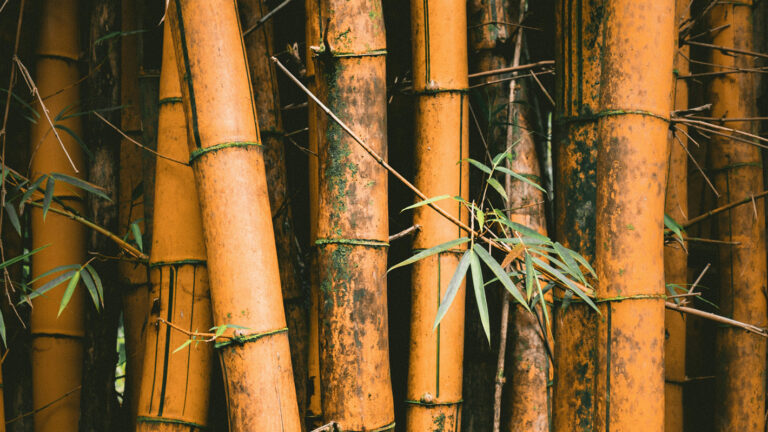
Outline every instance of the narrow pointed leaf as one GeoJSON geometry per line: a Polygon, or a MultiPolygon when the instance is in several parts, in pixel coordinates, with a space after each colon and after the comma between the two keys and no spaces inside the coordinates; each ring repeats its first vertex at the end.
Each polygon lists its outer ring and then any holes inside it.
{"type": "Polygon", "coordinates": [[[59,173],[51,173],[50,176],[55,178],[56,180],[64,182],[98,196],[107,200],[112,201],[107,194],[106,196],[105,190],[100,187],[81,179],[67,175],[59,173]]]}
{"type": "Polygon", "coordinates": [[[422,259],[453,248],[469,241],[469,237],[464,237],[450,241],[426,250],[422,251],[403,261],[391,267],[387,272],[387,273],[397,268],[411,264],[422,259]]]}
{"type": "Polygon", "coordinates": [[[491,175],[492,171],[489,167],[478,161],[470,158],[467,159],[467,161],[471,164],[485,173],[489,175],[491,175]]]}
{"type": "Polygon", "coordinates": [[[95,284],[95,286],[99,296],[100,302],[103,306],[104,302],[103,287],[102,282],[98,274],[94,268],[89,264],[85,266],[85,267],[95,284]]]}
{"type": "Polygon", "coordinates": [[[6,215],[7,215],[8,219],[14,228],[17,233],[21,236],[22,235],[21,231],[21,227],[17,212],[14,207],[10,201],[6,201],[4,206],[6,215]]]}
{"type": "Polygon", "coordinates": [[[19,208],[19,212],[22,213],[25,205],[34,192],[38,190],[39,186],[42,182],[44,180],[49,176],[46,175],[42,175],[33,182],[28,186],[20,201],[19,208]]]}
{"type": "Polygon", "coordinates": [[[559,257],[563,260],[562,261],[571,271],[570,273],[575,276],[581,282],[586,285],[586,280],[577,262],[575,261],[570,253],[568,253],[567,249],[558,242],[555,242],[553,245],[554,249],[559,257]]]}
{"type": "Polygon", "coordinates": [[[528,304],[507,274],[490,254],[486,251],[485,251],[481,245],[475,244],[474,249],[478,256],[490,269],[516,301],[530,311],[528,304]]]}
{"type": "Polygon", "coordinates": [[[545,262],[536,257],[532,257],[533,261],[541,268],[545,270],[553,276],[559,280],[578,296],[584,301],[592,307],[595,311],[599,311],[595,304],[574,282],[564,276],[562,273],[555,269],[545,262]]]}
{"type": "Polygon", "coordinates": [[[507,168],[503,167],[497,167],[496,169],[501,172],[509,175],[516,179],[521,181],[541,191],[546,195],[546,190],[539,185],[528,178],[524,175],[515,172],[507,168]]]}
{"type": "Polygon", "coordinates": [[[449,195],[442,195],[434,197],[424,200],[420,201],[401,210],[401,213],[405,212],[405,211],[413,209],[439,201],[450,198],[452,197],[449,195]]]}
{"type": "Polygon", "coordinates": [[[50,245],[45,245],[31,251],[18,256],[12,258],[0,263],[0,269],[2,269],[24,260],[29,257],[42,250],[50,245]]]}
{"type": "Polygon", "coordinates": [[[45,220],[48,211],[53,198],[55,185],[55,180],[51,177],[49,177],[46,184],[46,188],[43,203],[43,220],[45,220]]]}
{"type": "Polygon", "coordinates": [[[526,297],[530,299],[533,291],[535,280],[536,273],[531,259],[531,255],[526,252],[525,255],[525,275],[526,297]]]}
{"type": "Polygon", "coordinates": [[[80,279],[80,271],[76,271],[70,279],[63,296],[60,305],[58,312],[57,317],[61,315],[62,311],[63,311],[70,301],[72,297],[76,287],[80,279]]]}
{"type": "Polygon", "coordinates": [[[80,276],[83,281],[90,296],[97,310],[100,310],[102,305],[100,297],[97,289],[93,280],[88,271],[81,271],[80,276]]]}
{"type": "Polygon", "coordinates": [[[486,298],[482,272],[482,267],[480,261],[474,251],[470,256],[470,262],[474,293],[482,325],[489,344],[491,341],[488,306],[486,298]]]}
{"type": "Polygon", "coordinates": [[[509,200],[505,190],[497,180],[491,177],[490,176],[487,180],[488,184],[492,186],[502,197],[505,201],[509,200]]]}
{"type": "Polygon", "coordinates": [[[183,349],[191,344],[192,340],[193,339],[189,339],[184,342],[184,343],[174,350],[172,354],[174,354],[183,349]]]}
{"type": "Polygon", "coordinates": [[[471,250],[467,250],[462,256],[445,292],[444,296],[440,303],[433,328],[437,328],[437,327],[444,316],[447,312],[457,294],[459,289],[468,269],[470,262],[471,250]]]}
{"type": "Polygon", "coordinates": [[[134,222],[130,226],[133,237],[140,251],[143,252],[143,245],[142,234],[139,226],[138,223],[134,222]]]}

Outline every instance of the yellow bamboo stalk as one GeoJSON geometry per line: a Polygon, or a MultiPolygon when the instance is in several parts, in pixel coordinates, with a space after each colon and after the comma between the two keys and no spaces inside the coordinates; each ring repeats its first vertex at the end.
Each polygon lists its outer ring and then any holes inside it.
{"type": "Polygon", "coordinates": [[[217,344],[225,379],[230,429],[240,431],[261,429],[299,432],[301,428],[291,365],[289,348],[263,158],[244,47],[235,2],[220,0],[171,0],[167,14],[172,28],[180,75],[184,78],[182,88],[190,138],[190,157],[196,180],[202,213],[211,289],[214,322],[218,327],[229,323],[246,329],[230,329],[225,333],[234,338],[217,344]]]}
{"type": "MultiPolygon", "coordinates": [[[[665,432],[683,432],[683,385],[686,379],[685,363],[686,345],[686,323],[682,313],[666,309],[665,314],[665,432]]],[[[683,145],[687,145],[688,141],[684,133],[671,131],[668,140],[668,161],[669,167],[666,190],[665,213],[677,221],[686,221],[690,216],[688,209],[687,154],[683,145]]],[[[664,253],[665,283],[686,286],[688,274],[687,252],[678,242],[665,246],[664,253]]],[[[688,85],[686,80],[676,80],[673,95],[674,110],[686,109],[688,105],[688,85]]],[[[674,66],[678,74],[689,74],[688,56],[691,50],[686,46],[681,46],[675,56],[674,66]]],[[[689,0],[676,0],[675,21],[678,25],[690,16],[689,0]]]]}
{"type": "MultiPolygon", "coordinates": [[[[188,332],[208,332],[212,325],[211,306],[200,210],[192,168],[159,157],[156,164],[153,236],[150,260],[152,290],[150,296],[152,305],[146,334],[144,366],[137,422],[139,431],[162,431],[195,430],[207,427],[211,368],[213,350],[210,341],[195,341],[183,347],[190,336],[172,327],[168,323],[188,332]]],[[[166,20],[159,99],[158,152],[178,160],[189,159],[187,128],[181,101],[182,96],[170,30],[166,20]]]]}
{"type": "MultiPolygon", "coordinates": [[[[61,286],[33,300],[30,327],[33,339],[32,358],[33,382],[33,408],[37,409],[55,400],[59,401],[34,415],[35,432],[60,431],[77,431],[80,414],[80,391],[70,392],[80,385],[82,373],[82,340],[84,333],[83,313],[84,299],[82,287],[78,287],[66,309],[57,318],[60,302],[66,286],[61,286]]],[[[40,96],[45,97],[62,90],[56,95],[44,100],[52,119],[67,108],[76,110],[80,100],[79,86],[74,85],[80,77],[77,62],[80,53],[78,19],[78,2],[74,0],[47,0],[42,2],[35,82],[40,96]]],[[[85,260],[85,227],[63,216],[51,213],[44,219],[42,209],[32,207],[31,212],[32,248],[51,245],[32,257],[32,278],[63,265],[82,264],[85,260]]],[[[82,151],[75,139],[67,134],[59,133],[61,144],[44,116],[31,127],[30,145],[31,151],[31,177],[36,178],[51,171],[82,177],[86,171],[82,151]],[[67,152],[78,172],[73,167],[63,149],[67,152]]],[[[83,192],[59,183],[55,189],[57,197],[68,200],[68,204],[81,214],[84,210],[83,192]]],[[[77,134],[81,134],[81,117],[56,120],[56,124],[67,127],[77,134]]],[[[34,286],[40,286],[53,276],[39,280],[34,286]]]]}
{"type": "MultiPolygon", "coordinates": [[[[318,144],[319,164],[319,197],[316,247],[320,289],[319,310],[320,369],[323,415],[326,421],[337,421],[342,430],[394,430],[393,400],[390,380],[386,288],[387,245],[388,240],[387,173],[335,123],[323,115],[318,121],[318,130],[324,131],[318,144]]],[[[315,54],[319,98],[340,118],[380,155],[386,155],[386,78],[385,55],[386,43],[382,6],[380,0],[322,0],[318,15],[324,42],[315,54]]]]}
{"type": "MultiPolygon", "coordinates": [[[[466,25],[466,3],[461,0],[447,0],[436,2],[413,0],[411,4],[411,23],[413,50],[413,87],[416,95],[415,124],[415,185],[429,197],[444,195],[468,197],[469,171],[465,160],[468,156],[468,102],[466,92],[468,85],[466,25]]],[[[414,263],[412,274],[412,310],[407,395],[406,430],[415,432],[437,428],[441,430],[459,430],[461,422],[462,380],[464,342],[464,281],[448,312],[437,327],[433,328],[438,309],[463,251],[457,248],[414,263]]],[[[463,234],[458,227],[428,206],[421,206],[414,211],[414,223],[423,228],[414,235],[413,250],[424,250],[458,238],[463,234]]],[[[467,222],[469,214],[462,205],[446,206],[454,217],[467,222]]]]}
{"type": "Polygon", "coordinates": [[[664,431],[664,319],[663,224],[667,137],[672,100],[673,66],[675,39],[674,1],[638,2],[631,0],[608,0],[605,5],[604,39],[600,91],[597,170],[596,243],[596,270],[599,282],[596,289],[596,296],[602,315],[598,323],[596,399],[596,430],[659,432],[664,431]]]}
{"type": "MultiPolygon", "coordinates": [[[[721,240],[739,242],[738,246],[727,245],[720,248],[719,260],[720,290],[720,313],[727,317],[761,326],[766,326],[766,299],[764,291],[766,279],[765,221],[764,206],[758,204],[736,207],[717,216],[718,234],[721,240]]],[[[716,377],[715,386],[718,403],[715,410],[715,431],[747,430],[762,431],[765,426],[765,399],[766,339],[729,327],[718,327],[716,339],[716,377]]],[[[722,136],[713,136],[710,142],[710,156],[713,182],[720,193],[718,206],[756,194],[763,190],[763,178],[760,150],[754,146],[722,136]]],[[[707,89],[712,104],[711,116],[741,118],[754,116],[755,110],[754,74],[740,73],[713,77],[707,89]]],[[[715,5],[709,13],[709,25],[724,27],[713,35],[712,44],[748,51],[752,51],[752,2],[733,3],[715,5]]],[[[732,56],[717,50],[711,50],[711,63],[728,67],[752,67],[752,58],[741,55],[732,56]]],[[[727,125],[737,130],[752,132],[755,123],[735,122],[727,125]]]]}
{"type": "MultiPolygon", "coordinates": [[[[124,284],[123,305],[123,317],[126,357],[125,386],[125,396],[133,424],[137,415],[144,356],[144,331],[149,310],[149,293],[148,272],[145,265],[134,262],[122,261],[119,265],[120,276],[124,284]]],[[[121,235],[130,234],[130,224],[138,220],[143,233],[144,216],[143,195],[134,200],[134,192],[142,182],[142,165],[143,157],[141,149],[127,139],[123,139],[120,147],[118,227],[121,235]]],[[[138,52],[138,37],[134,35],[121,38],[121,103],[123,107],[121,118],[121,128],[125,134],[140,142],[142,137],[138,80],[139,65],[138,52]]],[[[136,2],[132,0],[122,0],[121,15],[123,32],[137,30],[136,2]]]]}

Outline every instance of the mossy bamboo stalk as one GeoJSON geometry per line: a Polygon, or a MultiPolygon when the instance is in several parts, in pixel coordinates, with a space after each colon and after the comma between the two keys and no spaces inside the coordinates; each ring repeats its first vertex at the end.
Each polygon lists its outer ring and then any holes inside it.
{"type": "MultiPolygon", "coordinates": [[[[720,248],[719,272],[720,278],[720,313],[727,317],[761,326],[766,325],[766,299],[764,289],[766,282],[765,211],[762,205],[743,205],[717,216],[718,234],[721,240],[740,242],[738,246],[724,246],[720,248]]],[[[766,339],[729,327],[718,327],[716,339],[716,393],[718,402],[715,412],[715,431],[762,431],[765,426],[765,403],[766,339]]],[[[713,136],[710,142],[710,163],[713,181],[720,194],[717,204],[721,205],[762,192],[763,182],[760,151],[756,147],[721,136],[713,136]]],[[[756,112],[754,74],[740,73],[712,78],[707,89],[712,102],[711,117],[752,117],[756,112]]],[[[727,26],[713,35],[712,44],[748,51],[752,51],[752,2],[733,3],[715,5],[709,12],[709,25],[727,26]]],[[[716,65],[745,68],[752,65],[751,58],[744,56],[735,56],[716,50],[711,50],[711,62],[716,65]]],[[[733,129],[752,132],[755,124],[749,122],[728,123],[733,129]]]]}
{"type": "Polygon", "coordinates": [[[645,3],[628,0],[608,0],[605,5],[598,130],[596,233],[596,270],[598,281],[596,296],[602,315],[598,322],[598,333],[595,430],[650,431],[664,431],[664,301],[663,224],[669,117],[672,106],[673,61],[675,50],[675,2],[671,0],[645,3]]]}
{"type": "MultiPolygon", "coordinates": [[[[554,155],[555,163],[555,239],[579,253],[592,263],[595,256],[595,229],[597,138],[597,119],[593,116],[598,110],[598,99],[605,0],[594,2],[579,0],[558,0],[556,8],[556,102],[554,155]]],[[[554,339],[557,343],[554,359],[554,379],[552,415],[553,430],[557,432],[582,432],[594,429],[596,343],[597,315],[587,305],[575,302],[565,305],[562,291],[557,291],[553,327],[554,339]]]]}
{"type": "MultiPolygon", "coordinates": [[[[311,247],[310,256],[310,308],[308,316],[308,377],[306,427],[311,428],[317,428],[322,426],[322,410],[320,378],[319,341],[319,285],[316,248],[311,247]]],[[[317,236],[319,191],[318,186],[319,179],[318,142],[320,135],[318,127],[318,110],[316,104],[309,102],[308,107],[308,145],[310,152],[308,163],[309,179],[308,183],[309,197],[310,245],[314,245],[317,236]]],[[[321,44],[318,0],[305,0],[306,20],[305,26],[306,42],[306,81],[309,91],[316,92],[316,70],[312,50],[313,44],[321,44]]]]}
{"type": "MultiPolygon", "coordinates": [[[[30,325],[33,341],[32,357],[33,379],[33,408],[37,409],[69,393],[66,397],[34,415],[35,432],[58,431],[77,432],[80,415],[80,391],[70,392],[81,384],[83,353],[84,324],[83,320],[84,300],[82,287],[78,287],[67,307],[57,316],[65,286],[60,286],[44,295],[34,299],[30,325]]],[[[78,107],[80,86],[74,85],[80,77],[77,63],[80,53],[78,19],[78,2],[73,0],[46,0],[42,5],[35,82],[40,95],[45,97],[62,90],[59,94],[44,99],[51,118],[68,108],[78,107]]],[[[32,278],[63,265],[81,264],[85,262],[86,231],[84,226],[61,215],[49,214],[44,220],[42,209],[31,207],[32,248],[51,245],[32,257],[32,278]]],[[[61,134],[61,144],[52,132],[48,121],[39,121],[32,125],[30,141],[31,173],[33,179],[53,171],[83,178],[87,171],[82,151],[76,140],[67,134],[61,134]],[[62,148],[65,148],[76,169],[70,163],[62,148]]],[[[80,213],[84,212],[84,193],[59,183],[54,190],[61,199],[69,199],[67,204],[80,213]]],[[[55,122],[81,135],[81,117],[72,117],[55,122]]],[[[34,286],[39,286],[54,276],[39,280],[34,286]]]]}
{"type": "MultiPolygon", "coordinates": [[[[466,3],[461,0],[449,0],[434,2],[411,0],[411,19],[413,66],[413,88],[416,95],[415,122],[415,185],[428,196],[451,195],[468,199],[469,171],[466,161],[468,154],[467,46],[466,33],[466,3]]],[[[439,305],[464,251],[457,248],[414,263],[412,271],[412,309],[407,396],[406,430],[415,432],[436,428],[440,430],[459,430],[461,422],[462,378],[464,339],[465,282],[460,288],[448,312],[435,329],[434,324],[439,305]]],[[[414,210],[414,224],[423,227],[414,235],[413,250],[428,249],[463,236],[461,230],[430,207],[422,206],[414,210]]],[[[467,222],[469,214],[462,205],[446,206],[454,217],[467,222]]]]}
{"type": "MultiPolygon", "coordinates": [[[[270,60],[273,50],[273,20],[268,20],[244,38],[254,93],[255,104],[263,148],[270,203],[273,214],[273,222],[282,291],[291,349],[291,357],[299,411],[302,419],[306,410],[308,346],[308,318],[301,278],[301,256],[295,236],[292,206],[288,191],[284,133],[281,116],[281,109],[274,63],[270,60]]],[[[243,26],[247,28],[259,21],[269,10],[264,0],[239,0],[243,26]]]]}
{"type": "MultiPolygon", "coordinates": [[[[123,317],[126,357],[125,386],[125,396],[133,424],[137,415],[144,356],[144,331],[149,310],[149,293],[148,272],[145,265],[134,262],[123,261],[118,265],[123,284],[123,317]]],[[[143,156],[140,148],[125,138],[121,143],[119,177],[119,207],[118,214],[120,234],[125,235],[131,232],[130,224],[137,221],[140,228],[144,226],[143,194],[137,197],[135,191],[141,188],[143,178],[142,167],[143,156]]],[[[121,41],[121,102],[123,106],[121,118],[121,127],[125,134],[138,141],[142,140],[138,79],[138,36],[126,36],[121,41]]],[[[122,31],[127,32],[139,28],[137,18],[135,0],[123,0],[121,9],[122,31]]]]}
{"type": "MultiPolygon", "coordinates": [[[[152,308],[146,332],[145,357],[137,423],[139,431],[191,431],[204,430],[207,426],[213,352],[212,342],[197,340],[176,351],[191,337],[158,320],[160,318],[190,332],[208,332],[212,325],[211,308],[205,250],[199,204],[192,168],[159,158],[156,163],[153,241],[150,258],[152,292],[150,296],[152,308]]],[[[189,159],[187,126],[181,101],[182,96],[171,35],[166,20],[163,61],[160,85],[160,107],[158,131],[158,152],[179,160],[189,159]]]]}
{"type": "MultiPolygon", "coordinates": [[[[336,421],[343,431],[378,430],[394,430],[393,399],[390,380],[386,288],[387,249],[388,245],[387,173],[336,124],[324,115],[318,121],[318,131],[325,131],[318,141],[319,179],[318,225],[316,242],[320,292],[319,313],[320,368],[323,415],[326,422],[336,421]]],[[[381,0],[322,0],[319,4],[318,19],[322,26],[323,43],[315,54],[318,94],[324,103],[382,157],[386,157],[386,72],[385,68],[386,40],[381,0]]]]}
{"type": "Polygon", "coordinates": [[[169,2],[168,16],[172,28],[180,76],[184,78],[182,89],[190,137],[190,159],[195,175],[202,213],[204,235],[207,252],[214,322],[218,326],[232,324],[247,328],[243,330],[228,329],[226,334],[237,338],[218,344],[228,403],[229,428],[240,431],[261,429],[299,432],[301,428],[292,371],[289,346],[262,151],[248,70],[235,2],[220,0],[208,1],[174,0],[169,2]]]}
{"type": "MultiPolygon", "coordinates": [[[[686,324],[683,314],[672,310],[665,310],[665,317],[665,428],[665,432],[683,432],[683,384],[686,379],[685,365],[686,343],[686,324]]],[[[688,212],[687,154],[683,145],[687,145],[688,140],[685,134],[671,130],[668,139],[668,171],[665,204],[665,213],[677,221],[684,221],[690,216],[688,212]]],[[[678,242],[666,246],[664,250],[665,283],[686,287],[688,273],[687,252],[678,242]]],[[[673,97],[674,110],[679,110],[688,108],[688,81],[677,79],[675,83],[673,97]]],[[[674,67],[678,74],[689,74],[688,60],[690,51],[688,46],[681,46],[675,54],[674,67]]],[[[675,22],[680,24],[690,16],[689,0],[676,0],[675,22]]]]}

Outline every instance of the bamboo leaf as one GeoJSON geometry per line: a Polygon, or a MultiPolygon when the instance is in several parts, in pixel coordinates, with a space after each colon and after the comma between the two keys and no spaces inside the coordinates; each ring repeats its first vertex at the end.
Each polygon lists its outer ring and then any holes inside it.
{"type": "Polygon", "coordinates": [[[533,290],[536,273],[531,259],[531,255],[526,252],[525,255],[525,275],[526,297],[530,300],[533,290]]]}
{"type": "Polygon", "coordinates": [[[141,252],[144,252],[143,248],[143,244],[142,235],[140,228],[137,222],[133,222],[130,226],[131,232],[136,243],[138,247],[141,252]]]}
{"type": "Polygon", "coordinates": [[[508,201],[508,197],[505,190],[497,180],[492,177],[487,178],[487,183],[493,187],[502,197],[506,201],[508,201]]]}
{"type": "Polygon", "coordinates": [[[496,167],[496,170],[509,175],[516,179],[525,183],[541,191],[545,194],[547,193],[546,190],[539,185],[528,178],[524,175],[515,172],[505,167],[496,167]]]}
{"type": "Polygon", "coordinates": [[[489,167],[478,161],[467,157],[466,161],[468,162],[485,173],[491,176],[492,172],[493,171],[489,167]]]}
{"type": "Polygon", "coordinates": [[[397,268],[405,266],[438,253],[446,251],[469,241],[469,237],[463,237],[458,239],[450,241],[420,252],[409,258],[391,267],[387,272],[388,273],[397,268]]]}
{"type": "Polygon", "coordinates": [[[103,285],[101,280],[98,274],[95,269],[90,264],[86,264],[85,268],[93,280],[95,284],[97,292],[99,296],[100,302],[103,306],[104,302],[103,285]]]}
{"type": "Polygon", "coordinates": [[[561,258],[563,263],[571,270],[570,273],[576,277],[581,282],[585,284],[587,283],[585,278],[578,264],[564,246],[558,242],[554,242],[553,245],[554,249],[559,257],[561,258]]]}
{"type": "Polygon", "coordinates": [[[3,345],[7,347],[6,334],[6,329],[4,319],[4,317],[1,310],[0,311],[0,338],[2,338],[3,345]]]}
{"type": "Polygon", "coordinates": [[[583,256],[577,252],[566,248],[570,255],[577,261],[596,279],[597,277],[595,270],[593,268],[583,256]]]}
{"type": "Polygon", "coordinates": [[[537,240],[545,244],[551,244],[551,240],[547,237],[532,229],[523,225],[512,221],[505,217],[497,217],[496,221],[500,222],[513,230],[519,233],[523,236],[525,241],[527,241],[526,237],[532,239],[537,240]]]}
{"type": "Polygon", "coordinates": [[[81,179],[64,174],[58,173],[50,173],[50,176],[55,178],[57,180],[62,181],[76,187],[98,196],[107,200],[112,201],[107,194],[106,196],[105,190],[100,187],[81,179]]]}
{"type": "Polygon", "coordinates": [[[444,296],[440,303],[433,328],[437,328],[440,322],[448,310],[458,292],[459,289],[468,269],[470,263],[471,249],[469,249],[463,254],[453,275],[449,283],[444,296]]]}
{"type": "Polygon", "coordinates": [[[507,255],[502,262],[501,267],[506,269],[510,264],[522,254],[525,250],[525,244],[520,243],[515,245],[512,249],[507,255]]]}
{"type": "Polygon", "coordinates": [[[674,233],[677,238],[677,241],[682,245],[684,245],[683,232],[683,227],[676,222],[675,220],[665,213],[664,216],[664,223],[665,227],[674,233]]]}
{"type": "Polygon", "coordinates": [[[485,286],[483,281],[482,268],[480,261],[474,251],[470,256],[470,262],[474,293],[482,325],[489,344],[491,343],[489,316],[488,307],[485,292],[485,286]]]}
{"type": "Polygon", "coordinates": [[[90,295],[97,310],[100,310],[102,305],[98,291],[96,288],[95,283],[90,275],[91,274],[87,271],[80,271],[80,275],[85,285],[87,290],[90,295]]]}
{"type": "Polygon", "coordinates": [[[49,177],[46,184],[46,188],[43,203],[43,220],[45,220],[48,211],[53,198],[55,185],[55,180],[51,177],[49,177]]]}
{"type": "Polygon", "coordinates": [[[193,339],[189,339],[184,342],[184,343],[174,350],[172,354],[174,354],[179,351],[180,351],[191,344],[192,340],[193,339]]]}
{"type": "Polygon", "coordinates": [[[540,267],[548,271],[552,275],[559,280],[578,296],[584,301],[591,306],[594,310],[600,312],[596,306],[593,302],[574,282],[567,278],[559,271],[555,269],[545,262],[538,258],[532,256],[532,260],[540,267]]]}
{"type": "Polygon", "coordinates": [[[60,305],[58,312],[57,317],[61,315],[62,312],[71,300],[73,294],[78,282],[80,278],[80,271],[76,271],[70,279],[63,296],[60,305]]]}
{"type": "Polygon", "coordinates": [[[66,272],[47,282],[45,284],[31,292],[23,301],[27,301],[43,295],[47,292],[64,282],[71,279],[78,271],[76,270],[72,270],[67,272],[66,272]]]}
{"type": "Polygon", "coordinates": [[[65,270],[78,270],[80,267],[80,265],[75,264],[71,265],[63,265],[47,271],[31,280],[29,282],[30,285],[40,280],[45,278],[50,275],[61,272],[65,270]]]}
{"type": "Polygon", "coordinates": [[[2,269],[24,260],[29,257],[51,245],[49,244],[35,249],[31,251],[15,257],[7,260],[1,263],[0,264],[0,269],[2,269]]]}
{"type": "Polygon", "coordinates": [[[528,304],[507,274],[490,254],[484,250],[482,246],[475,243],[474,250],[482,261],[487,265],[502,284],[518,303],[524,306],[528,310],[530,311],[528,304]]]}
{"type": "Polygon", "coordinates": [[[19,212],[23,215],[23,210],[26,203],[33,193],[38,190],[39,187],[43,180],[44,180],[49,176],[45,175],[42,175],[29,185],[26,191],[22,196],[19,206],[19,212]]]}
{"type": "Polygon", "coordinates": [[[21,236],[22,235],[20,222],[18,216],[14,207],[10,201],[6,201],[4,206],[7,217],[17,233],[21,236]]]}
{"type": "Polygon", "coordinates": [[[449,195],[441,195],[435,197],[420,201],[414,204],[404,208],[401,212],[402,213],[408,210],[409,210],[424,206],[424,205],[428,205],[435,202],[440,201],[444,199],[451,198],[451,196],[449,195]]]}

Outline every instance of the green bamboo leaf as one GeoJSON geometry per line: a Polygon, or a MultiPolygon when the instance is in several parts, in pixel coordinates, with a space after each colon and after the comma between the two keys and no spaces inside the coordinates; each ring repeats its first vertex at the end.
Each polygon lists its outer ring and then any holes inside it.
{"type": "Polygon", "coordinates": [[[2,269],[24,260],[38,252],[50,246],[50,244],[42,246],[31,251],[15,257],[7,260],[1,263],[0,264],[0,269],[2,269]]]}
{"type": "Polygon", "coordinates": [[[561,272],[555,269],[545,262],[533,256],[532,258],[535,264],[549,272],[559,280],[578,296],[595,310],[599,313],[598,309],[591,299],[572,281],[564,276],[561,272]]]}
{"type": "Polygon", "coordinates": [[[544,292],[541,287],[541,284],[539,279],[538,274],[533,267],[534,277],[538,290],[539,298],[542,304],[542,309],[547,327],[550,328],[550,320],[548,312],[548,308],[544,296],[544,292]]]}
{"type": "Polygon", "coordinates": [[[87,156],[89,160],[93,160],[94,156],[90,149],[80,136],[71,129],[65,126],[60,124],[55,124],[56,129],[62,130],[75,140],[83,151],[87,156]]]}
{"type": "Polygon", "coordinates": [[[143,252],[143,245],[142,234],[139,226],[138,223],[134,222],[130,225],[131,232],[136,243],[140,251],[143,252]]]}
{"type": "Polygon", "coordinates": [[[85,268],[93,280],[100,300],[103,307],[104,302],[103,285],[101,280],[98,274],[95,269],[90,264],[86,264],[85,268]]]}
{"type": "Polygon", "coordinates": [[[525,237],[536,240],[546,244],[551,244],[551,240],[547,237],[532,229],[519,223],[513,222],[506,217],[500,218],[497,217],[496,221],[500,222],[513,230],[519,233],[524,237],[524,241],[529,241],[525,237]]]}
{"type": "Polygon", "coordinates": [[[463,280],[469,267],[470,262],[471,248],[463,254],[445,292],[444,296],[440,303],[435,321],[433,327],[433,329],[438,327],[439,323],[447,312],[457,294],[463,280]]]}
{"type": "Polygon", "coordinates": [[[3,345],[7,347],[6,334],[6,328],[2,311],[0,311],[0,338],[2,338],[3,345]]]}
{"type": "Polygon", "coordinates": [[[29,281],[29,285],[33,284],[39,280],[46,278],[46,277],[56,273],[59,273],[65,270],[78,270],[80,267],[80,265],[74,264],[72,265],[65,265],[59,266],[53,269],[49,270],[29,281]]]}
{"type": "Polygon", "coordinates": [[[105,190],[100,187],[81,179],[64,174],[58,173],[50,173],[50,176],[55,178],[56,180],[64,182],[76,187],[84,190],[107,200],[112,201],[107,194],[106,196],[105,190]]]}
{"type": "Polygon", "coordinates": [[[388,273],[394,269],[408,265],[425,258],[451,249],[469,241],[469,237],[463,237],[458,239],[450,241],[420,252],[405,260],[391,267],[387,272],[388,273]]]}
{"type": "Polygon", "coordinates": [[[665,213],[664,216],[664,223],[665,227],[674,233],[677,238],[677,241],[682,245],[684,245],[683,233],[684,231],[682,226],[678,224],[675,220],[665,213]]]}
{"type": "Polygon", "coordinates": [[[57,317],[61,315],[62,312],[71,300],[73,294],[78,282],[80,278],[80,271],[76,271],[70,279],[63,296],[60,305],[58,312],[57,317]]]}
{"type": "Polygon", "coordinates": [[[525,275],[526,297],[530,299],[533,291],[535,280],[536,273],[531,259],[531,255],[527,252],[525,252],[525,275]]]}
{"type": "Polygon", "coordinates": [[[51,177],[49,177],[46,184],[46,188],[44,196],[43,205],[43,220],[45,220],[48,211],[53,198],[55,185],[55,180],[51,177]]]}
{"type": "Polygon", "coordinates": [[[474,251],[470,256],[470,264],[475,297],[482,325],[489,344],[491,343],[490,334],[489,315],[487,302],[485,292],[485,285],[483,281],[482,267],[480,261],[474,251]]]}
{"type": "Polygon", "coordinates": [[[184,343],[174,350],[172,354],[174,354],[179,351],[180,351],[190,345],[192,341],[192,339],[189,339],[184,342],[184,343]]]}
{"type": "Polygon", "coordinates": [[[526,301],[521,294],[505,271],[501,267],[497,261],[486,251],[485,251],[481,245],[475,243],[474,250],[482,261],[487,265],[502,284],[518,303],[524,306],[527,310],[531,311],[526,301]]]}
{"type": "Polygon", "coordinates": [[[584,257],[577,252],[566,248],[570,255],[584,267],[592,276],[595,280],[597,277],[595,270],[593,268],[584,257]]]}
{"type": "Polygon", "coordinates": [[[494,167],[498,167],[501,161],[507,156],[507,152],[503,152],[498,154],[493,158],[492,163],[492,164],[494,167]]]}
{"type": "Polygon", "coordinates": [[[80,271],[80,275],[85,285],[87,290],[90,295],[97,310],[100,310],[102,305],[98,291],[93,280],[88,271],[80,271]]]}
{"type": "Polygon", "coordinates": [[[562,261],[567,268],[571,270],[569,273],[577,278],[581,283],[586,284],[586,280],[578,264],[564,246],[558,242],[554,242],[553,245],[554,249],[559,257],[563,260],[562,261]]]}
{"type": "Polygon", "coordinates": [[[435,197],[420,201],[401,210],[401,213],[405,212],[405,211],[428,205],[435,202],[443,200],[452,197],[449,195],[441,195],[435,197]]]}
{"type": "Polygon", "coordinates": [[[506,192],[505,190],[497,180],[492,177],[487,178],[487,183],[495,189],[502,197],[506,201],[508,201],[508,197],[506,192]]]}
{"type": "Polygon", "coordinates": [[[22,196],[19,206],[19,213],[23,215],[23,210],[26,203],[34,192],[37,191],[40,185],[48,176],[46,175],[42,175],[39,177],[29,185],[26,191],[22,196]]]}
{"type": "Polygon", "coordinates": [[[4,206],[7,217],[17,233],[21,236],[22,235],[20,221],[17,213],[14,207],[10,201],[6,201],[4,206]]]}
{"type": "Polygon", "coordinates": [[[466,161],[468,162],[485,173],[491,176],[492,172],[493,171],[489,167],[478,161],[467,157],[466,161]]]}
{"type": "Polygon", "coordinates": [[[64,282],[71,279],[74,275],[78,273],[77,269],[66,272],[47,282],[45,284],[31,292],[23,301],[28,301],[43,295],[47,292],[64,282]]]}
{"type": "Polygon", "coordinates": [[[528,178],[524,175],[515,172],[505,167],[497,167],[496,170],[509,175],[516,179],[521,181],[541,191],[545,194],[547,193],[546,190],[539,185],[528,178]]]}

